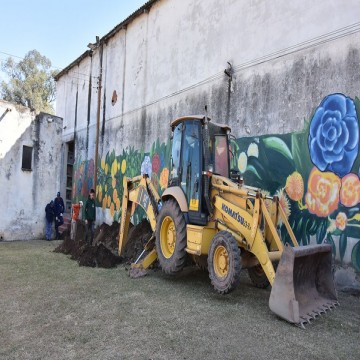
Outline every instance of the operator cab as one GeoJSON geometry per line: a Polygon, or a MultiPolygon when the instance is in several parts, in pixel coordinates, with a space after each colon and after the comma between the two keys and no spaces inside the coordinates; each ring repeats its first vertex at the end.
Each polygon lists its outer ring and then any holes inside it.
{"type": "Polygon", "coordinates": [[[177,186],[181,188],[186,198],[188,209],[188,220],[191,224],[206,225],[209,212],[206,203],[206,197],[209,198],[209,189],[205,189],[208,184],[204,179],[208,171],[229,178],[229,145],[228,134],[230,131],[230,127],[209,122],[205,116],[188,116],[174,120],[171,125],[172,129],[172,145],[169,180],[169,187],[177,186]],[[207,149],[204,144],[208,144],[207,149]],[[208,141],[205,140],[208,135],[208,141]]]}

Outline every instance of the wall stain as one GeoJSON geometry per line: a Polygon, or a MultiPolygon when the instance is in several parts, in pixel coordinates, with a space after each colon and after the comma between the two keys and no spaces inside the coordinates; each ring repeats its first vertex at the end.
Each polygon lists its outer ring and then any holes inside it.
{"type": "Polygon", "coordinates": [[[87,122],[86,137],[86,141],[85,145],[87,151],[88,150],[89,140],[89,130],[90,124],[91,106],[92,88],[92,66],[93,60],[91,55],[90,60],[91,58],[90,71],[89,78],[88,97],[87,116],[87,122]]]}

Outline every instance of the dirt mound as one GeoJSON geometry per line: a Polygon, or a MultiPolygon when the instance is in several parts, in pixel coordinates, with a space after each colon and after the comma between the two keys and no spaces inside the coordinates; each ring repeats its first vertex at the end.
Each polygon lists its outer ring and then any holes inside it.
{"type": "Polygon", "coordinates": [[[152,231],[150,224],[147,220],[142,220],[138,225],[134,226],[129,230],[127,240],[123,252],[123,257],[129,262],[134,262],[143,251],[145,245],[151,237],[152,231]]]}
{"type": "Polygon", "coordinates": [[[64,240],[53,252],[63,253],[67,255],[71,255],[71,259],[78,261],[80,266],[111,268],[122,262],[130,263],[136,260],[141,253],[145,245],[151,236],[152,232],[150,224],[147,220],[143,220],[140,224],[131,227],[128,233],[127,241],[123,253],[122,257],[118,256],[119,223],[115,222],[111,225],[103,224],[95,230],[93,246],[88,246],[85,241],[85,224],[79,220],[75,242],[71,240],[68,233],[64,233],[64,240]]]}

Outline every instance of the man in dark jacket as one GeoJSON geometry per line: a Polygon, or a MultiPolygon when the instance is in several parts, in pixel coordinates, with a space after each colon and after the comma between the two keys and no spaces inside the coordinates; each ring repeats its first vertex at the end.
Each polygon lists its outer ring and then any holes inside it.
{"type": "Polygon", "coordinates": [[[57,196],[54,201],[55,217],[55,225],[56,235],[56,239],[60,240],[60,234],[58,228],[64,223],[63,218],[63,213],[65,208],[63,199],[62,198],[60,192],[59,193],[58,191],[57,196]]]}
{"type": "Polygon", "coordinates": [[[54,219],[55,216],[54,201],[52,200],[47,204],[45,208],[46,218],[46,240],[49,241],[52,239],[52,226],[54,219]]]}
{"type": "Polygon", "coordinates": [[[94,233],[94,228],[96,217],[95,197],[95,193],[94,189],[91,189],[87,200],[85,206],[85,222],[86,232],[85,241],[91,246],[93,241],[94,233]]]}

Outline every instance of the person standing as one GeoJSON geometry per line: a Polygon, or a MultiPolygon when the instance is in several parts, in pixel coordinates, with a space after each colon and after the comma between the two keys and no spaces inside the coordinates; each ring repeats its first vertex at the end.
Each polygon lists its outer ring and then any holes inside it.
{"type": "Polygon", "coordinates": [[[54,201],[52,200],[47,204],[45,208],[46,218],[46,240],[49,241],[52,239],[52,226],[54,219],[55,216],[54,201]]]}
{"type": "Polygon", "coordinates": [[[56,239],[59,240],[60,238],[60,234],[58,228],[64,223],[63,218],[63,213],[65,208],[63,199],[62,198],[60,192],[59,193],[58,191],[57,196],[54,201],[55,215],[55,223],[56,239]]]}
{"type": "Polygon", "coordinates": [[[86,202],[85,207],[85,225],[86,231],[85,240],[87,244],[91,246],[93,241],[94,233],[94,226],[96,218],[95,196],[95,192],[92,188],[89,193],[89,196],[86,202]]]}
{"type": "Polygon", "coordinates": [[[79,219],[80,209],[82,208],[83,204],[82,200],[81,202],[80,200],[78,204],[73,204],[72,206],[72,210],[71,229],[70,236],[71,240],[76,240],[77,223],[79,219]]]}

